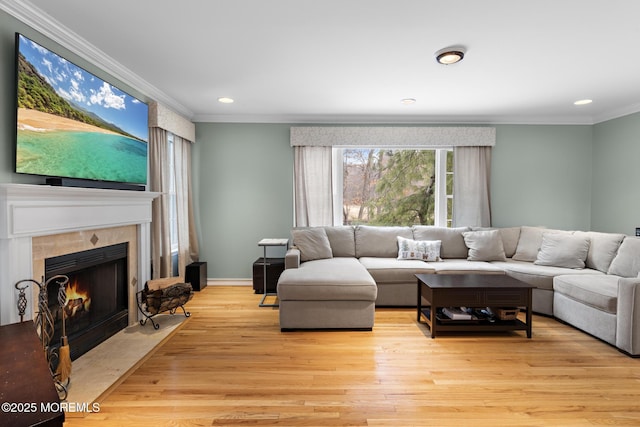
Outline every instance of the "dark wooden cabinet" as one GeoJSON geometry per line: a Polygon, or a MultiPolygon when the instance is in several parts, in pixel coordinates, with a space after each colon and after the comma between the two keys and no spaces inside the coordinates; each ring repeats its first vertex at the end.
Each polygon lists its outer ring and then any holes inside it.
{"type": "Polygon", "coordinates": [[[0,386],[0,401],[3,405],[0,415],[0,426],[19,426],[62,427],[65,418],[42,345],[34,327],[34,323],[30,321],[0,327],[0,386]]]}
{"type": "MultiPolygon", "coordinates": [[[[267,293],[276,293],[277,289],[277,282],[281,274],[284,270],[284,258],[267,258],[267,264],[266,268],[267,274],[267,293]]],[[[253,285],[254,293],[261,294],[264,292],[264,267],[263,258],[261,257],[256,260],[253,265],[253,285]]]]}

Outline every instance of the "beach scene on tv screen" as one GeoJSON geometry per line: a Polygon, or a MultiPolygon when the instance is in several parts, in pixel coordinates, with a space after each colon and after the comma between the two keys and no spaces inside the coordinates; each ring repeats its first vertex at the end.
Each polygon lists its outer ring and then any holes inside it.
{"type": "Polygon", "coordinates": [[[148,131],[148,105],[142,102],[40,45],[19,34],[18,67],[16,172],[39,175],[146,184],[147,175],[148,131]]]}

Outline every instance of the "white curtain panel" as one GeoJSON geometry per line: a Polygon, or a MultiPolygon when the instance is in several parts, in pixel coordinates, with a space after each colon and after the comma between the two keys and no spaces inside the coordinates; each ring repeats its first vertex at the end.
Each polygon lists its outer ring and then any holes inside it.
{"type": "Polygon", "coordinates": [[[190,142],[174,135],[174,159],[176,194],[176,199],[178,242],[178,269],[179,275],[185,274],[187,265],[194,261],[193,256],[192,245],[196,250],[197,255],[197,240],[192,242],[190,229],[193,225],[193,221],[190,214],[190,174],[190,142]]]}
{"type": "Polygon", "coordinates": [[[332,150],[330,146],[295,146],[294,151],[294,167],[295,175],[294,179],[295,195],[295,225],[299,227],[308,226],[318,226],[333,225],[332,167],[332,150]]]}
{"type": "Polygon", "coordinates": [[[167,144],[167,132],[160,128],[150,128],[149,148],[150,160],[149,164],[150,174],[150,190],[161,194],[154,199],[152,205],[151,246],[153,271],[152,278],[154,279],[171,276],[171,255],[169,209],[169,196],[170,184],[168,171],[169,167],[167,144]]]}
{"type": "Polygon", "coordinates": [[[453,226],[457,227],[464,226],[474,226],[487,227],[491,226],[490,192],[491,146],[477,147],[454,147],[454,191],[453,226]]]}

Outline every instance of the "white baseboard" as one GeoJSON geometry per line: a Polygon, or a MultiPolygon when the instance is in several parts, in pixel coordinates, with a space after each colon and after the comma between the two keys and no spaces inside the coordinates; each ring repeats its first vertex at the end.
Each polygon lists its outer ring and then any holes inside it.
{"type": "Polygon", "coordinates": [[[253,286],[253,282],[252,279],[232,278],[207,278],[207,285],[210,286],[253,286]]]}

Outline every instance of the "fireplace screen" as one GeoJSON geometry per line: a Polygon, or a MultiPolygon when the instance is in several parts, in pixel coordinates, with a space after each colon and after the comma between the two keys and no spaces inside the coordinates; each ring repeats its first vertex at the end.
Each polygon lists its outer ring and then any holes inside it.
{"type": "Polygon", "coordinates": [[[66,332],[71,350],[71,358],[75,359],[128,325],[127,262],[128,245],[125,243],[117,245],[70,254],[45,260],[45,270],[47,278],[57,274],[63,274],[69,277],[69,282],[66,287],[66,301],[62,307],[58,301],[58,289],[54,286],[48,289],[48,304],[54,318],[54,334],[51,346],[59,345],[62,334],[63,309],[66,322],[66,332]]]}

